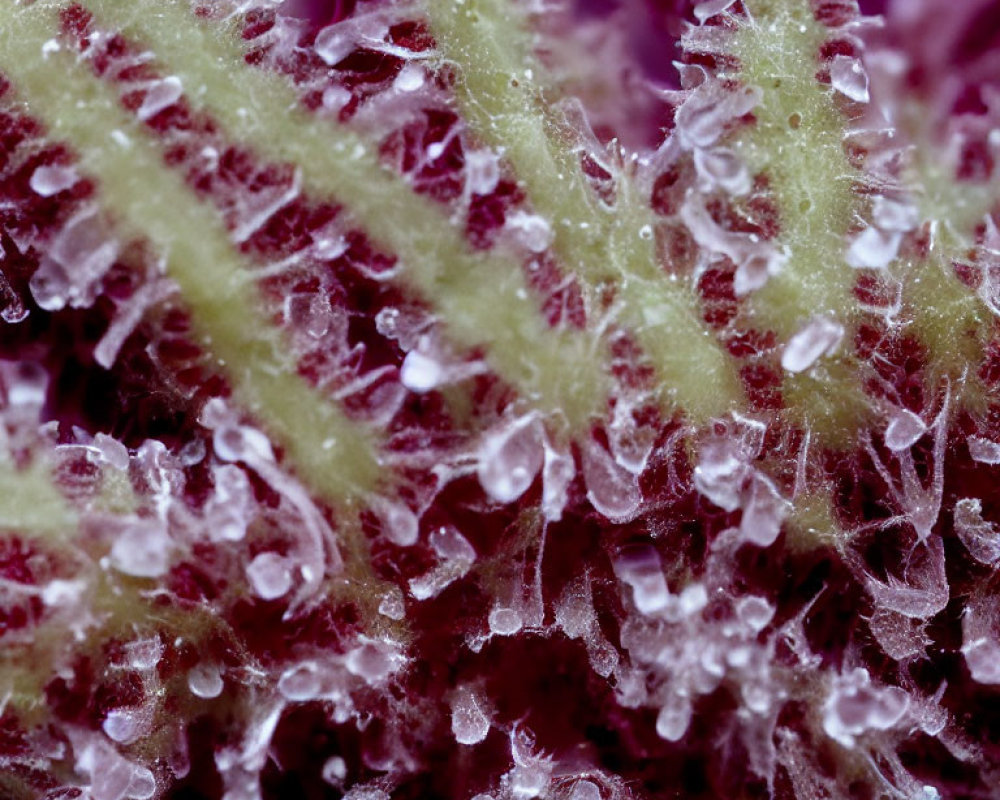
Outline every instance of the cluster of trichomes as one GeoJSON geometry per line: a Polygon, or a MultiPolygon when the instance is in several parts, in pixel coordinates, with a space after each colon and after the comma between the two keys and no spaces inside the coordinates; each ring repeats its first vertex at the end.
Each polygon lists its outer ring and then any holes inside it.
{"type": "Polygon", "coordinates": [[[9,798],[604,800],[996,797],[1000,780],[1000,587],[1000,400],[1000,220],[996,3],[900,0],[884,18],[860,16],[855,0],[713,0],[655,5],[505,0],[364,0],[326,5],[265,0],[0,0],[0,797],[9,798]],[[656,58],[677,48],[675,84],[656,58]]]}

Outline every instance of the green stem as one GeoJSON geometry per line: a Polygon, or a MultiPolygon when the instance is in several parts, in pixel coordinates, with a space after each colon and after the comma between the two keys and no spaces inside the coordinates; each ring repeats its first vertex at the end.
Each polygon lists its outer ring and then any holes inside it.
{"type": "Polygon", "coordinates": [[[285,449],[306,482],[335,504],[344,504],[375,488],[380,481],[375,438],[302,380],[286,353],[278,330],[269,324],[259,305],[251,279],[251,264],[233,248],[218,212],[195,198],[180,176],[163,167],[159,152],[139,125],[121,111],[115,94],[64,51],[41,58],[42,47],[56,29],[55,7],[41,3],[28,7],[0,6],[0,70],[11,78],[32,113],[45,122],[51,137],[69,142],[79,154],[81,170],[98,179],[105,209],[125,234],[146,237],[166,260],[168,274],[179,286],[200,338],[229,376],[237,399],[258,418],[285,449]]]}
{"type": "Polygon", "coordinates": [[[454,341],[469,347],[484,346],[491,365],[539,410],[564,415],[575,429],[586,428],[592,416],[603,414],[609,382],[596,355],[601,347],[596,337],[587,333],[551,330],[544,321],[514,258],[504,252],[472,253],[460,230],[441,209],[415,194],[403,179],[379,163],[375,149],[350,129],[331,120],[317,118],[301,108],[294,90],[283,77],[247,66],[235,32],[197,21],[179,0],[89,0],[87,6],[128,35],[151,45],[161,66],[181,79],[191,104],[209,111],[224,130],[251,144],[264,157],[301,166],[303,190],[317,197],[335,197],[346,204],[353,219],[381,246],[399,255],[403,267],[402,278],[434,306],[454,341]]]}
{"type": "Polygon", "coordinates": [[[77,523],[76,514],[56,488],[48,467],[37,460],[26,469],[19,470],[8,462],[0,461],[0,530],[16,532],[23,535],[62,538],[67,537],[67,532],[75,530],[77,523]]]}
{"type": "MultiPolygon", "coordinates": [[[[734,134],[732,145],[755,174],[766,175],[780,214],[780,233],[775,243],[789,254],[784,269],[747,298],[748,320],[757,328],[774,330],[785,343],[809,320],[820,315],[841,323],[845,329],[844,342],[850,342],[859,316],[858,301],[851,295],[857,272],[846,263],[847,231],[862,205],[853,185],[863,176],[848,162],[844,149],[845,118],[834,102],[834,89],[815,80],[820,47],[829,32],[815,20],[808,3],[753,0],[745,3],[751,22],[734,31],[731,51],[740,59],[739,79],[762,90],[762,100],[753,110],[755,122],[734,134]]],[[[827,445],[848,446],[858,426],[867,420],[867,403],[859,377],[859,366],[848,345],[842,345],[839,351],[805,372],[785,375],[783,393],[792,418],[815,433],[827,445]]]]}
{"type": "Polygon", "coordinates": [[[523,20],[512,14],[509,4],[495,0],[465,0],[458,6],[447,0],[430,0],[426,9],[443,58],[460,66],[460,77],[456,88],[466,121],[480,138],[501,150],[525,188],[532,207],[552,225],[555,248],[566,268],[582,280],[592,299],[603,282],[614,281],[621,304],[615,310],[622,324],[632,331],[657,370],[662,387],[662,400],[669,409],[683,411],[698,424],[741,405],[741,391],[732,363],[699,319],[697,297],[690,286],[671,281],[657,258],[653,240],[655,219],[645,198],[638,197],[626,174],[618,175],[618,195],[614,208],[602,207],[586,182],[568,124],[546,103],[541,81],[544,69],[533,57],[523,20]]]}
{"type": "Polygon", "coordinates": [[[734,36],[733,50],[740,60],[742,80],[762,90],[762,99],[753,112],[756,122],[739,133],[734,143],[754,174],[766,174],[780,210],[780,243],[789,249],[789,261],[783,270],[749,298],[759,323],[788,338],[810,317],[823,313],[849,323],[858,305],[850,293],[857,273],[845,263],[846,235],[854,214],[860,211],[860,201],[851,184],[862,176],[847,160],[844,150],[845,119],[833,103],[833,90],[815,79],[820,45],[828,32],[813,19],[807,3],[774,3],[761,0],[746,3],[754,23],[741,28],[734,36]]]}

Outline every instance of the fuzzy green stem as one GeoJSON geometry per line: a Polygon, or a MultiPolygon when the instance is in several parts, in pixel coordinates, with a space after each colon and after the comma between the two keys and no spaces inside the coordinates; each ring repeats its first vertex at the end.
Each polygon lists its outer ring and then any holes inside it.
{"type": "MultiPolygon", "coordinates": [[[[820,45],[830,33],[814,20],[808,4],[753,0],[745,4],[753,22],[738,31],[733,52],[740,57],[742,78],[763,89],[763,100],[754,111],[756,122],[737,143],[755,171],[768,175],[781,211],[782,241],[791,251],[787,268],[751,298],[756,319],[787,337],[808,317],[823,314],[840,320],[850,335],[861,313],[852,292],[855,273],[846,263],[847,233],[853,218],[863,212],[863,200],[854,187],[864,181],[863,173],[851,166],[845,153],[843,132],[847,121],[834,104],[835,90],[818,82],[801,64],[817,61],[820,45]]],[[[938,234],[942,240],[929,260],[904,255],[890,270],[903,285],[904,317],[910,321],[909,330],[928,350],[927,385],[933,395],[941,378],[959,379],[965,364],[977,361],[982,349],[987,313],[981,302],[954,276],[944,251],[959,249],[955,242],[989,207],[989,187],[959,187],[936,166],[917,162],[915,185],[923,187],[916,197],[923,218],[948,220],[949,226],[938,234]]],[[[870,418],[870,411],[857,380],[858,366],[847,356],[828,360],[820,380],[809,374],[788,377],[785,384],[786,397],[829,443],[851,443],[849,433],[870,418]]],[[[917,148],[918,155],[934,148],[917,148]]]]}
{"type": "Polygon", "coordinates": [[[402,278],[432,303],[454,340],[470,347],[485,346],[490,364],[539,410],[564,415],[575,429],[584,428],[592,416],[603,414],[608,385],[599,356],[601,344],[594,335],[548,329],[516,263],[507,253],[471,253],[462,233],[441,209],[416,195],[404,180],[379,163],[375,149],[351,130],[331,120],[320,119],[301,108],[294,90],[283,77],[246,66],[235,31],[200,23],[179,0],[89,0],[88,7],[128,35],[153,46],[158,62],[181,79],[191,103],[210,112],[225,131],[251,144],[264,157],[300,165],[304,190],[318,197],[334,197],[347,204],[351,216],[379,244],[398,255],[404,268],[402,278]]]}
{"type": "MultiPolygon", "coordinates": [[[[862,177],[845,156],[843,134],[846,120],[834,103],[833,89],[815,79],[820,45],[829,33],[814,18],[808,3],[755,0],[745,3],[750,20],[733,33],[732,51],[740,60],[740,79],[762,90],[762,100],[754,109],[755,122],[735,134],[733,144],[754,174],[766,176],[779,210],[781,228],[777,243],[789,254],[785,268],[747,299],[754,326],[775,331],[785,342],[811,319],[821,316],[835,320],[846,328],[845,341],[851,341],[859,307],[852,293],[856,272],[846,263],[847,232],[861,205],[853,183],[862,177]]],[[[849,346],[842,346],[836,355],[824,358],[814,369],[784,376],[783,394],[793,420],[810,428],[829,445],[848,446],[858,426],[865,423],[868,405],[849,346]]]]}
{"type": "Polygon", "coordinates": [[[657,259],[653,242],[654,218],[644,198],[637,197],[627,175],[618,175],[618,195],[614,208],[603,207],[586,183],[570,127],[546,101],[541,85],[542,67],[533,57],[524,22],[511,13],[509,4],[492,0],[431,0],[426,8],[443,57],[461,67],[457,90],[466,120],[479,137],[502,151],[525,188],[532,206],[554,227],[554,247],[565,266],[582,280],[592,294],[601,283],[615,281],[621,302],[617,314],[622,324],[633,331],[659,374],[666,406],[684,411],[697,424],[725,413],[740,404],[742,394],[731,362],[699,319],[697,299],[691,287],[670,281],[657,259]]]}
{"type": "Polygon", "coordinates": [[[250,263],[232,247],[218,212],[196,199],[178,175],[163,167],[158,151],[138,124],[121,111],[115,94],[63,51],[42,56],[42,47],[55,31],[54,6],[39,3],[25,8],[0,5],[0,70],[11,78],[32,113],[45,122],[51,137],[70,142],[79,155],[82,170],[98,179],[105,208],[124,233],[146,237],[166,259],[168,273],[179,286],[200,338],[230,377],[237,399],[266,425],[308,483],[334,504],[344,503],[374,488],[380,479],[373,437],[297,376],[295,365],[285,353],[279,332],[268,323],[255,296],[250,263]]]}
{"type": "Polygon", "coordinates": [[[780,3],[759,1],[746,3],[753,22],[739,30],[732,46],[741,63],[741,78],[762,90],[762,99],[753,112],[757,121],[740,134],[736,144],[754,174],[766,174],[778,202],[781,222],[780,242],[790,250],[787,266],[750,298],[759,321],[786,338],[813,315],[826,314],[848,321],[858,305],[851,295],[855,274],[845,261],[846,233],[860,202],[851,185],[861,174],[849,164],[844,152],[844,117],[834,106],[831,88],[816,81],[813,68],[803,69],[803,64],[817,63],[818,50],[827,32],[814,20],[806,2],[780,3]]]}
{"type": "Polygon", "coordinates": [[[47,537],[62,537],[75,528],[77,523],[76,514],[56,488],[47,466],[37,461],[21,471],[12,464],[0,461],[0,530],[15,531],[23,535],[37,535],[47,537]]]}

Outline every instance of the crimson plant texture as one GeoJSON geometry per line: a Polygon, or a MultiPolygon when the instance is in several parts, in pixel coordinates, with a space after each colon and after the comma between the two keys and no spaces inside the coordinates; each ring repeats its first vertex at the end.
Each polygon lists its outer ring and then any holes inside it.
{"type": "Polygon", "coordinates": [[[697,2],[530,0],[0,0],[0,797],[81,800],[344,798],[351,800],[659,800],[663,798],[923,800],[1000,797],[1000,402],[999,5],[993,0],[900,0],[859,9],[855,0],[705,0],[697,2]]]}

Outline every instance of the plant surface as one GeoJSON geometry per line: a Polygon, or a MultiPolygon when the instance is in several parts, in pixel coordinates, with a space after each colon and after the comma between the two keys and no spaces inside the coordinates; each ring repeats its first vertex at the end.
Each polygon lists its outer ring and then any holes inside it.
{"type": "Polygon", "coordinates": [[[854,0],[709,0],[660,4],[501,0],[198,0],[0,1],[0,798],[226,798],[659,800],[663,798],[997,798],[1000,794],[1000,625],[996,571],[1000,561],[1000,334],[998,9],[993,0],[893,2],[883,16],[862,16],[854,0]]]}

